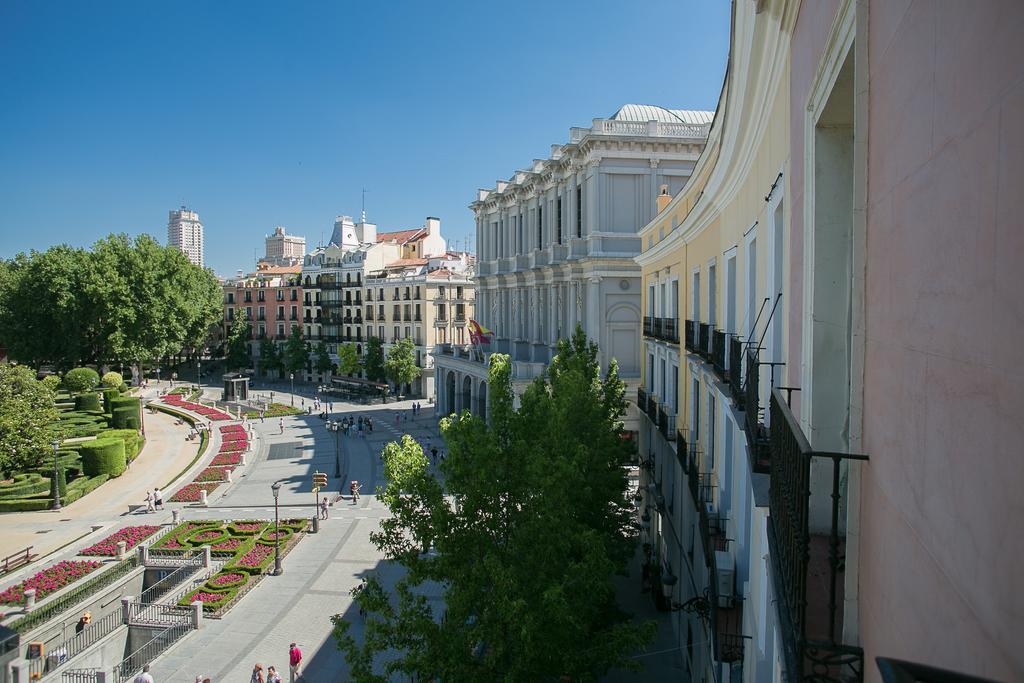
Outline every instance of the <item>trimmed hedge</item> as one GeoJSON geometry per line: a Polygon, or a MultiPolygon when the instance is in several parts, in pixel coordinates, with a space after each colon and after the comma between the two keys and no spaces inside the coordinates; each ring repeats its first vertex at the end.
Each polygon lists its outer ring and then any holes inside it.
{"type": "Polygon", "coordinates": [[[122,407],[133,407],[139,411],[141,408],[141,402],[139,398],[131,396],[121,396],[111,401],[111,405],[114,409],[122,407]]]}
{"type": "Polygon", "coordinates": [[[49,480],[45,478],[40,474],[36,472],[24,473],[14,475],[12,483],[0,484],[0,500],[24,498],[32,495],[49,492],[50,488],[49,480]]]}
{"type": "Polygon", "coordinates": [[[104,387],[109,387],[115,389],[125,382],[121,374],[115,371],[109,371],[102,376],[101,383],[104,387]]]}
{"type": "Polygon", "coordinates": [[[75,407],[76,411],[97,411],[101,410],[100,403],[100,398],[98,394],[91,392],[75,395],[75,407]]]}
{"type": "Polygon", "coordinates": [[[119,391],[115,388],[107,388],[102,391],[103,401],[103,412],[107,414],[112,414],[112,402],[120,396],[119,391]]]}
{"type": "Polygon", "coordinates": [[[97,439],[96,441],[82,443],[80,449],[84,473],[91,477],[107,474],[111,477],[120,476],[126,469],[125,441],[118,439],[97,439]]]}
{"type": "Polygon", "coordinates": [[[144,439],[136,429],[110,429],[101,433],[100,438],[114,438],[121,439],[125,444],[125,454],[127,462],[133,461],[140,451],[144,443],[144,439]]]}
{"type": "Polygon", "coordinates": [[[28,499],[0,500],[0,512],[40,511],[49,510],[52,504],[52,499],[48,498],[32,498],[28,499]]]}
{"type": "Polygon", "coordinates": [[[102,474],[94,477],[79,477],[67,485],[67,492],[64,500],[64,504],[69,504],[75,501],[94,490],[109,479],[109,475],[102,474]]]}
{"type": "Polygon", "coordinates": [[[65,387],[71,391],[80,392],[89,391],[96,387],[100,381],[99,374],[94,370],[90,368],[80,367],[68,371],[63,378],[63,383],[65,387]]]}
{"type": "Polygon", "coordinates": [[[137,408],[126,406],[113,408],[111,419],[111,427],[117,430],[125,430],[127,429],[136,430],[140,429],[140,416],[137,408]]]}

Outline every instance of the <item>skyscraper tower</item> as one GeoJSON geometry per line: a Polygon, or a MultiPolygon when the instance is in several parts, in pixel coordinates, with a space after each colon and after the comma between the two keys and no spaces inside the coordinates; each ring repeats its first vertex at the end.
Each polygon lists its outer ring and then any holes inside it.
{"type": "Polygon", "coordinates": [[[168,245],[176,247],[185,254],[190,261],[202,267],[204,263],[203,225],[200,221],[198,213],[183,206],[178,210],[169,210],[168,235],[168,245]]]}

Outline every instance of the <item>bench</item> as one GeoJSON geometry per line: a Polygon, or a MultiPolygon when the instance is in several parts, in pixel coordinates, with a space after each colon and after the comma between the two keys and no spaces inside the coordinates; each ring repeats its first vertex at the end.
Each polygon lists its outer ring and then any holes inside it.
{"type": "Polygon", "coordinates": [[[29,546],[23,550],[8,556],[3,559],[3,573],[9,572],[22,566],[26,565],[38,555],[31,553],[33,546],[29,546]]]}

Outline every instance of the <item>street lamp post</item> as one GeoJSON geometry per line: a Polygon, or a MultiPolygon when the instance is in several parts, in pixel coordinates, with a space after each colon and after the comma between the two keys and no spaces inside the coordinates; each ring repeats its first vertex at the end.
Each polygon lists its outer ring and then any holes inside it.
{"type": "Polygon", "coordinates": [[[201,362],[197,356],[196,364],[197,372],[197,379],[196,381],[197,385],[201,385],[201,362]]]}
{"type": "Polygon", "coordinates": [[[329,421],[328,424],[330,430],[334,432],[335,440],[336,467],[334,476],[339,479],[339,492],[343,492],[343,482],[340,481],[341,476],[340,459],[339,433],[340,429],[340,423],[337,421],[329,421]]]}
{"type": "Polygon", "coordinates": [[[58,454],[58,450],[60,445],[60,441],[55,439],[51,443],[53,449],[54,459],[53,488],[53,500],[51,509],[55,511],[61,510],[60,494],[59,489],[58,454]]]}
{"type": "Polygon", "coordinates": [[[294,372],[290,373],[291,389],[291,407],[294,407],[294,372]]]}
{"type": "Polygon", "coordinates": [[[279,529],[279,493],[282,486],[281,482],[277,481],[272,485],[272,489],[275,503],[275,552],[274,569],[271,575],[280,576],[283,572],[281,562],[279,546],[280,542],[279,529]]]}
{"type": "Polygon", "coordinates": [[[160,373],[160,369],[158,366],[155,370],[157,377],[157,383],[158,385],[160,381],[159,377],[160,373]]]}

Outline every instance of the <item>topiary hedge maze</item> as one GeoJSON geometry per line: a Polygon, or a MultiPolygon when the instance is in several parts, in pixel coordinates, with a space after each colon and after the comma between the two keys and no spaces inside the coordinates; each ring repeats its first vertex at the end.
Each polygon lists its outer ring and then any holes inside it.
{"type": "MultiPolygon", "coordinates": [[[[211,520],[186,522],[173,529],[152,547],[155,551],[184,554],[208,545],[214,555],[230,558],[221,571],[208,579],[203,585],[185,595],[178,603],[187,606],[197,600],[202,602],[204,611],[213,616],[220,616],[234,604],[234,599],[253,587],[274,563],[274,522],[259,520],[244,520],[228,521],[211,520]]],[[[282,520],[279,528],[282,555],[286,554],[300,539],[308,524],[306,519],[282,520]]]]}
{"type": "Polygon", "coordinates": [[[117,477],[125,471],[127,463],[125,452],[125,442],[120,439],[110,438],[81,443],[79,449],[81,455],[84,474],[91,477],[105,474],[111,477],[117,477]]]}

